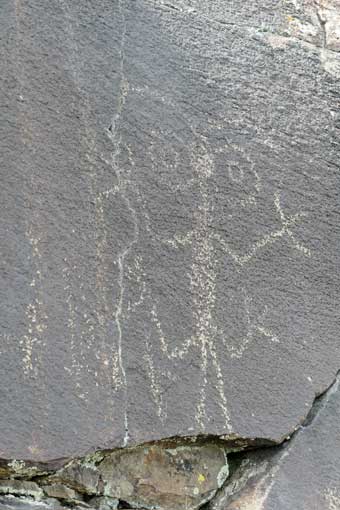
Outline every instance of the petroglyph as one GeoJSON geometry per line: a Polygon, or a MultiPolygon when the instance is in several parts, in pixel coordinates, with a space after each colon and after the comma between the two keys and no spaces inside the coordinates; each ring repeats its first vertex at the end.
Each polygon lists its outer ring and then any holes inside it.
{"type": "Polygon", "coordinates": [[[242,338],[233,343],[233,339],[229,338],[226,335],[222,336],[223,342],[229,352],[231,358],[241,358],[243,353],[249,348],[256,338],[257,335],[277,344],[279,342],[279,338],[271,330],[264,326],[268,310],[266,306],[261,313],[254,317],[254,313],[252,309],[252,299],[244,290],[244,304],[246,316],[246,335],[242,338]]]}
{"type": "MultiPolygon", "coordinates": [[[[67,259],[65,259],[66,266],[63,270],[64,286],[64,290],[67,296],[66,301],[68,312],[68,316],[67,323],[70,336],[69,351],[70,349],[70,365],[64,367],[64,370],[70,374],[75,383],[77,397],[85,401],[87,397],[87,392],[82,385],[82,375],[86,369],[86,355],[83,334],[79,332],[79,312],[74,295],[72,281],[72,277],[77,274],[77,265],[72,265],[70,266],[67,259]]],[[[93,326],[90,326],[93,331],[93,326]]]]}
{"type": "Polygon", "coordinates": [[[90,449],[120,448],[173,437],[213,435],[230,442],[250,437],[277,442],[300,422],[315,395],[327,385],[337,362],[337,308],[333,298],[337,292],[337,236],[338,143],[337,83],[320,65],[319,50],[336,55],[336,27],[325,10],[316,20],[317,5],[309,2],[314,18],[306,13],[307,1],[284,1],[275,9],[269,0],[265,5],[195,0],[190,7],[180,0],[173,6],[151,1],[47,2],[37,0],[32,8],[29,2],[7,2],[0,24],[4,34],[4,132],[5,148],[1,274],[4,317],[1,321],[2,361],[6,392],[2,406],[3,457],[42,460],[84,455],[90,449]]]}
{"type": "MultiPolygon", "coordinates": [[[[110,168],[112,163],[99,150],[97,144],[98,132],[92,122],[93,106],[88,92],[82,87],[86,77],[85,63],[80,57],[81,51],[76,35],[79,30],[79,20],[74,16],[72,3],[62,0],[61,5],[64,15],[67,36],[66,41],[69,49],[68,54],[69,66],[74,85],[83,102],[83,107],[80,113],[83,124],[80,141],[83,153],[88,165],[87,175],[90,194],[90,201],[95,205],[95,229],[94,234],[96,250],[96,287],[97,293],[95,306],[93,312],[94,316],[85,314],[82,318],[78,317],[77,306],[75,302],[74,291],[80,287],[77,281],[82,277],[77,264],[77,254],[70,254],[66,261],[66,266],[63,270],[63,276],[65,284],[66,301],[69,315],[68,320],[68,326],[70,333],[71,365],[63,368],[76,380],[76,391],[79,398],[86,400],[87,391],[81,390],[82,382],[82,377],[91,375],[97,388],[103,379],[111,378],[113,388],[117,388],[122,384],[118,364],[117,347],[114,337],[111,341],[113,345],[109,353],[107,346],[107,338],[112,336],[110,329],[111,318],[114,308],[106,287],[106,274],[108,245],[104,203],[119,190],[113,183],[111,188],[101,192],[101,178],[98,174],[98,161],[110,168]],[[101,348],[95,353],[101,373],[101,380],[98,376],[98,370],[89,367],[87,360],[88,352],[99,340],[101,348]]],[[[82,298],[86,299],[86,289],[82,298]]],[[[84,286],[84,282],[79,283],[84,286]]]]}
{"type": "Polygon", "coordinates": [[[151,347],[150,338],[145,338],[146,352],[144,355],[147,365],[149,372],[150,383],[152,396],[156,406],[157,410],[157,415],[160,420],[164,423],[167,417],[167,411],[164,404],[163,399],[163,394],[160,382],[162,377],[162,375],[159,370],[156,370],[152,355],[152,351],[151,347]]]}
{"type": "Polygon", "coordinates": [[[197,152],[192,163],[197,176],[199,186],[200,200],[197,206],[197,229],[192,232],[191,246],[193,251],[193,258],[192,271],[190,278],[193,295],[194,315],[196,327],[195,336],[200,347],[202,358],[202,374],[203,380],[196,417],[197,422],[204,428],[204,424],[207,418],[205,405],[206,401],[206,389],[208,382],[208,372],[209,362],[208,357],[210,357],[211,368],[215,371],[216,382],[220,399],[219,403],[226,423],[226,428],[230,430],[230,418],[228,413],[226,396],[222,372],[214,343],[216,339],[216,329],[213,318],[216,296],[216,274],[214,248],[207,234],[208,226],[211,222],[212,214],[208,191],[208,180],[214,169],[212,159],[203,147],[197,147],[197,152]]]}
{"type": "Polygon", "coordinates": [[[248,253],[240,255],[233,250],[230,246],[218,233],[214,232],[212,234],[213,238],[218,241],[225,253],[231,257],[238,265],[243,266],[249,263],[261,250],[287,236],[293,247],[307,257],[311,257],[311,250],[298,241],[292,231],[292,227],[299,223],[301,219],[307,216],[307,213],[303,212],[288,216],[283,212],[281,205],[279,192],[274,192],[273,202],[280,219],[282,227],[265,235],[253,244],[248,253]]]}
{"type": "MultiPolygon", "coordinates": [[[[215,324],[216,281],[218,269],[218,257],[222,251],[240,269],[246,266],[263,250],[272,244],[287,239],[293,247],[304,256],[310,257],[312,252],[297,239],[292,229],[306,217],[305,212],[288,215],[282,208],[280,193],[275,191],[272,201],[280,226],[256,241],[246,253],[239,253],[226,242],[214,227],[214,214],[210,186],[215,170],[215,157],[206,147],[206,142],[200,136],[200,142],[189,147],[190,167],[195,174],[172,188],[175,192],[188,192],[192,189],[198,196],[193,222],[196,228],[184,233],[176,233],[170,238],[161,237],[155,230],[151,229],[151,219],[144,207],[142,213],[151,236],[158,242],[174,249],[184,248],[191,251],[192,263],[189,279],[193,302],[193,314],[195,326],[193,334],[181,340],[180,344],[166,335],[159,316],[158,305],[155,301],[144,270],[142,257],[136,257],[134,261],[135,269],[131,269],[141,293],[134,303],[128,303],[127,310],[133,313],[136,308],[142,304],[148,308],[151,321],[154,325],[161,352],[168,360],[182,360],[194,350],[200,353],[202,377],[199,400],[195,419],[203,431],[207,422],[206,409],[206,395],[208,383],[208,374],[214,373],[216,387],[219,395],[218,405],[225,420],[226,428],[230,430],[230,423],[222,369],[218,356],[217,345],[223,344],[231,359],[241,358],[243,354],[254,342],[263,340],[278,343],[280,338],[267,326],[269,309],[265,306],[261,311],[255,311],[256,296],[251,297],[244,291],[245,336],[235,339],[215,324]]],[[[254,162],[243,149],[233,144],[227,144],[216,152],[223,156],[230,180],[243,186],[246,178],[251,178],[253,189],[247,199],[238,200],[238,207],[257,207],[257,197],[262,191],[262,183],[254,162]],[[228,149],[230,154],[238,155],[236,160],[228,159],[228,149]]],[[[164,404],[157,381],[160,376],[157,367],[157,357],[152,353],[155,348],[150,338],[145,338],[146,352],[145,357],[150,369],[151,392],[157,409],[157,415],[165,419],[164,404]]],[[[175,151],[162,158],[163,164],[170,174],[180,166],[179,154],[175,151]]],[[[155,148],[151,145],[149,149],[155,169],[157,158],[153,155],[155,148]]]]}
{"type": "Polygon", "coordinates": [[[124,200],[133,220],[133,235],[131,240],[119,255],[117,259],[119,274],[118,279],[119,295],[114,316],[118,334],[118,352],[117,350],[118,363],[125,393],[125,406],[124,421],[125,427],[124,446],[128,445],[129,437],[129,428],[127,410],[127,381],[125,369],[123,361],[123,347],[122,345],[123,337],[121,320],[123,315],[123,310],[125,287],[124,283],[126,267],[125,262],[137,240],[139,235],[138,220],[136,212],[130,201],[129,194],[131,187],[131,182],[128,175],[124,172],[119,163],[119,158],[121,151],[121,142],[120,125],[121,117],[129,89],[129,83],[125,74],[125,46],[126,30],[125,7],[122,0],[119,0],[119,12],[122,24],[122,28],[119,52],[120,58],[120,66],[119,70],[120,74],[119,95],[115,113],[107,133],[112,142],[114,149],[112,156],[112,165],[118,180],[117,188],[120,192],[124,200]]]}
{"type": "Polygon", "coordinates": [[[45,344],[43,335],[47,328],[47,323],[48,317],[43,303],[41,263],[42,256],[39,247],[41,239],[34,229],[32,224],[26,233],[27,238],[31,248],[31,260],[33,268],[33,277],[30,284],[34,298],[32,302],[27,305],[25,312],[27,323],[27,332],[20,341],[24,355],[23,360],[23,370],[26,376],[30,375],[37,376],[41,362],[42,349],[45,344]]]}

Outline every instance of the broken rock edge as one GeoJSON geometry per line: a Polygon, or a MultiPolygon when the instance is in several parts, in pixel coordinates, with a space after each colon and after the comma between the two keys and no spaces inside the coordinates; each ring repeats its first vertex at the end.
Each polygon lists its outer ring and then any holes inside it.
{"type": "MultiPolygon", "coordinates": [[[[233,501],[235,497],[242,497],[244,490],[245,492],[254,479],[261,480],[261,474],[258,479],[259,473],[248,471],[240,472],[239,470],[242,461],[246,459],[247,450],[232,453],[229,457],[229,462],[231,461],[232,465],[229,464],[229,474],[228,478],[220,489],[216,493],[207,504],[200,507],[201,510],[218,510],[233,501]],[[235,481],[239,480],[240,476],[245,478],[241,486],[228,492],[230,484],[235,485],[235,481]],[[220,501],[217,500],[222,497],[223,506],[220,501]]],[[[333,392],[338,390],[340,385],[340,369],[331,384],[321,393],[317,395],[306,417],[298,428],[280,444],[274,445],[265,449],[274,457],[284,447],[288,446],[292,439],[299,435],[302,430],[306,429],[314,423],[327,405],[330,398],[333,392]]],[[[263,452],[263,448],[255,448],[251,451],[255,452],[259,451],[263,452]]]]}
{"type": "MultiPolygon", "coordinates": [[[[98,450],[82,457],[59,459],[45,463],[35,463],[31,461],[9,460],[0,459],[0,479],[4,480],[19,479],[23,481],[33,481],[42,489],[46,485],[47,477],[56,475],[58,471],[67,466],[77,462],[85,466],[98,464],[108,455],[114,451],[121,450],[131,450],[148,447],[154,445],[161,445],[165,448],[172,448],[182,446],[201,446],[205,444],[217,444],[226,449],[226,453],[235,456],[239,454],[245,454],[247,450],[255,450],[275,448],[275,450],[292,439],[301,429],[309,426],[319,414],[328,402],[328,395],[332,390],[336,382],[340,383],[340,369],[325,390],[316,395],[311,406],[300,423],[294,429],[283,436],[281,441],[265,438],[243,438],[239,437],[206,435],[175,437],[168,438],[157,441],[147,442],[139,445],[122,448],[98,450]],[[11,469],[5,475],[5,466],[11,469]]],[[[200,505],[200,508],[209,508],[209,504],[224,490],[232,473],[230,472],[228,477],[220,489],[200,505]]],[[[89,504],[75,500],[71,502],[57,500],[63,509],[80,503],[81,507],[92,509],[89,504]]],[[[5,496],[23,501],[25,501],[26,496],[19,496],[8,492],[5,496]]],[[[130,508],[130,505],[124,506],[125,502],[119,500],[120,508],[130,508]]],[[[49,498],[43,497],[40,501],[47,502],[49,498]]],[[[33,500],[28,494],[29,501],[33,500]]],[[[63,484],[68,487],[67,483],[63,484]]]]}
{"type": "Polygon", "coordinates": [[[0,458],[0,479],[6,478],[2,474],[6,468],[12,478],[22,478],[28,480],[37,476],[53,473],[71,463],[76,461],[81,462],[91,461],[97,457],[103,458],[115,451],[122,450],[133,450],[139,448],[146,448],[155,445],[160,445],[166,448],[172,448],[182,446],[201,446],[205,444],[209,444],[216,443],[225,448],[229,453],[234,452],[265,447],[280,446],[284,441],[288,440],[302,428],[308,420],[315,406],[318,402],[334,385],[340,376],[340,368],[334,376],[329,384],[319,392],[315,394],[311,404],[297,424],[280,437],[275,438],[256,436],[240,436],[235,433],[217,435],[211,434],[185,435],[178,435],[137,444],[133,443],[124,447],[94,447],[89,450],[83,455],[66,457],[55,459],[49,459],[42,461],[35,461],[28,459],[0,458]]]}

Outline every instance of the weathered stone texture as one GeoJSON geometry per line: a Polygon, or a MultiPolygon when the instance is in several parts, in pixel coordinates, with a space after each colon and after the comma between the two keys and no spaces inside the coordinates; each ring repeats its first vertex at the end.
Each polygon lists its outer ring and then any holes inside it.
{"type": "MultiPolygon", "coordinates": [[[[152,452],[152,442],[169,438],[181,441],[225,438],[228,449],[279,443],[301,426],[316,397],[329,386],[340,366],[339,316],[339,185],[340,9],[339,0],[96,0],[77,1],[63,0],[2,0],[0,21],[1,57],[0,87],[1,101],[0,141],[1,157],[0,378],[0,476],[27,479],[73,469],[74,491],[97,497],[104,479],[116,484],[110,477],[142,478],[141,463],[99,473],[96,464],[79,468],[70,462],[94,452],[123,456],[119,449],[143,444],[152,452]]],[[[163,487],[161,466],[146,476],[158,476],[155,492],[147,484],[120,489],[141,505],[171,488],[177,474],[163,487]]],[[[215,491],[220,456],[217,452],[214,464],[206,491],[215,491]]],[[[204,490],[191,505],[206,498],[204,490]]],[[[11,494],[3,505],[11,505],[11,494]]]]}
{"type": "Polygon", "coordinates": [[[105,487],[104,491],[106,495],[120,499],[127,502],[133,506],[174,510],[183,510],[183,503],[189,508],[197,508],[212,498],[225,481],[228,475],[228,468],[226,452],[220,446],[183,446],[176,448],[160,448],[156,446],[136,449],[130,453],[123,451],[113,454],[105,458],[98,468],[105,487]]]}
{"type": "Polygon", "coordinates": [[[198,508],[213,498],[226,480],[229,474],[226,449],[220,445],[207,443],[200,445],[196,444],[175,446],[155,445],[119,450],[109,453],[98,453],[94,456],[72,461],[63,468],[47,476],[39,475],[35,477],[40,486],[33,482],[14,479],[0,480],[0,494],[29,497],[42,502],[52,497],[61,504],[82,505],[104,510],[108,507],[115,508],[121,503],[129,507],[163,510],[182,510],[184,503],[187,510],[198,508]]]}

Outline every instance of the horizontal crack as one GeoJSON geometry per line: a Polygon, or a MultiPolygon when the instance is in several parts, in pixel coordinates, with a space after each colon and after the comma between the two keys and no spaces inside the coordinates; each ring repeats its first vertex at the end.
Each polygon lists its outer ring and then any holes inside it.
{"type": "Polygon", "coordinates": [[[80,458],[36,464],[18,460],[6,461],[2,460],[0,466],[0,498],[17,498],[21,501],[39,501],[47,505],[52,501],[58,502],[60,509],[69,506],[83,508],[104,510],[116,508],[131,508],[135,506],[141,509],[181,510],[185,501],[188,510],[195,510],[202,507],[208,510],[224,510],[227,501],[246,490],[249,484],[265,475],[274,458],[283,454],[287,446],[301,431],[311,426],[325,407],[330,397],[338,387],[340,379],[338,374],[332,384],[322,394],[315,398],[309,412],[301,424],[291,433],[286,435],[279,444],[271,440],[262,438],[243,438],[231,435],[222,437],[218,436],[174,437],[147,443],[134,447],[100,451],[80,458]]]}

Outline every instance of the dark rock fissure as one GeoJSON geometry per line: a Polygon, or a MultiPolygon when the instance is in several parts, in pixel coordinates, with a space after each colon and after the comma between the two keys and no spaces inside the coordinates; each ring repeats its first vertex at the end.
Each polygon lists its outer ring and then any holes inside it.
{"type": "Polygon", "coordinates": [[[12,508],[18,509],[59,510],[70,508],[78,510],[82,508],[101,510],[138,508],[144,510],[169,509],[174,510],[179,508],[210,510],[225,510],[226,506],[263,475],[277,455],[284,456],[284,451],[301,432],[311,426],[327,405],[330,395],[338,388],[339,380],[339,372],[330,387],[323,393],[315,398],[313,405],[303,423],[290,435],[285,438],[282,443],[274,445],[272,441],[245,439],[223,440],[218,437],[186,438],[174,438],[142,445],[132,448],[126,448],[109,451],[98,451],[83,458],[54,461],[46,465],[29,463],[17,459],[9,461],[2,460],[0,466],[0,508],[6,510],[12,508]],[[251,470],[248,466],[251,457],[251,470]]]}

